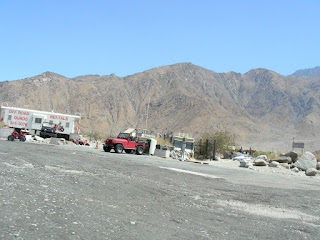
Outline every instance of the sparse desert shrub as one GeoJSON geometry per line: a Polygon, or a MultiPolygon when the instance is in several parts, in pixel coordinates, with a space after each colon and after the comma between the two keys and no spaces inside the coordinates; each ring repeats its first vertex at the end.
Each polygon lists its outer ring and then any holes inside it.
{"type": "Polygon", "coordinates": [[[268,158],[269,159],[273,158],[278,157],[280,156],[280,152],[274,153],[275,152],[265,151],[257,151],[252,155],[255,157],[259,156],[260,155],[266,155],[268,158]]]}
{"type": "Polygon", "coordinates": [[[320,163],[320,154],[315,153],[314,155],[316,158],[318,163],[319,161],[320,163]]]}
{"type": "Polygon", "coordinates": [[[208,133],[206,133],[202,134],[202,138],[197,143],[198,146],[200,146],[199,152],[204,152],[207,150],[201,148],[207,148],[206,143],[208,139],[209,144],[208,147],[208,152],[211,152],[212,150],[214,140],[216,140],[216,152],[219,154],[223,154],[225,150],[226,151],[233,151],[231,147],[236,146],[235,140],[235,136],[229,132],[225,131],[221,130],[223,131],[219,131],[208,133]]]}

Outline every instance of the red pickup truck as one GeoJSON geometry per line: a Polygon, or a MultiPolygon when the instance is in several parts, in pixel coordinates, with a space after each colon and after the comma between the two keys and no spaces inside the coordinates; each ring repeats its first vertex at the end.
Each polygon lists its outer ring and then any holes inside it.
{"type": "Polygon", "coordinates": [[[121,133],[115,138],[111,138],[106,140],[103,146],[103,148],[105,152],[110,152],[112,148],[117,153],[121,153],[124,149],[126,153],[130,153],[134,150],[138,155],[142,155],[145,147],[145,143],[138,140],[138,138],[135,138],[128,133],[121,133]]]}

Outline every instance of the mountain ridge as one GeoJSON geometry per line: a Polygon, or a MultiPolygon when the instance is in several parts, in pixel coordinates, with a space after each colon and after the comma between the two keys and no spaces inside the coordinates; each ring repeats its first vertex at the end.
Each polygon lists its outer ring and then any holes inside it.
{"type": "Polygon", "coordinates": [[[290,148],[292,137],[300,138],[309,143],[310,148],[317,148],[320,134],[319,122],[320,112],[320,97],[319,93],[320,85],[320,78],[303,76],[284,76],[273,71],[261,68],[251,70],[244,74],[234,72],[218,73],[190,63],[180,63],[151,69],[135,74],[123,77],[119,77],[114,74],[108,75],[86,75],[73,78],[68,78],[58,74],[47,72],[32,77],[0,84],[0,97],[1,103],[7,103],[11,106],[27,105],[31,109],[60,112],[69,114],[82,113],[82,129],[86,132],[96,131],[108,134],[114,134],[129,127],[135,127],[148,128],[155,133],[178,132],[189,132],[200,138],[202,133],[219,130],[227,130],[237,136],[237,141],[241,144],[263,149],[290,148]]]}
{"type": "Polygon", "coordinates": [[[320,75],[320,66],[317,66],[317,67],[305,69],[298,70],[291,75],[298,76],[307,76],[320,75]]]}

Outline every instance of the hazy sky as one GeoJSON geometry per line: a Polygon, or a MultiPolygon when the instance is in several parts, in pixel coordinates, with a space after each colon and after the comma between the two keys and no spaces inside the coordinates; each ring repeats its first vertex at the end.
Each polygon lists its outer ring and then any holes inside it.
{"type": "Polygon", "coordinates": [[[124,76],[161,66],[184,62],[189,62],[217,72],[225,72],[232,71],[244,73],[254,68],[266,68],[287,76],[298,69],[311,68],[320,65],[320,0],[233,0],[156,0],[116,0],[112,1],[104,0],[38,0],[0,0],[0,81],[19,79],[36,75],[46,71],[50,71],[69,77],[90,74],[108,75],[113,73],[119,76],[124,76]]]}

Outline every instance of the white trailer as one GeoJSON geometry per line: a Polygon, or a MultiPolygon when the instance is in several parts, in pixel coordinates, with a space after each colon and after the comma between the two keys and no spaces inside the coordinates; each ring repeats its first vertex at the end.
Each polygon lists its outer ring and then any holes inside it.
{"type": "Polygon", "coordinates": [[[29,133],[39,135],[41,130],[45,126],[54,127],[58,136],[64,138],[69,139],[70,134],[78,134],[80,130],[80,123],[81,117],[77,115],[72,115],[50,112],[34,110],[12,107],[5,106],[1,106],[1,121],[3,121],[5,125],[11,128],[20,129],[24,129],[29,130],[29,133]]]}

